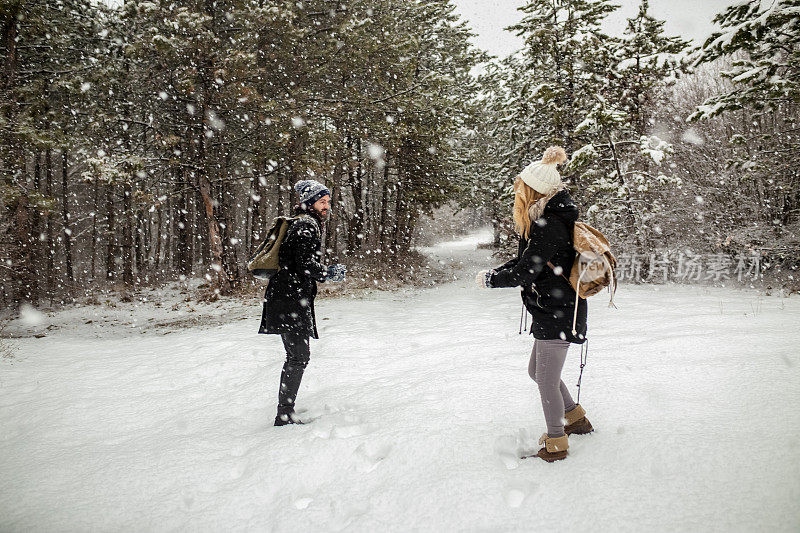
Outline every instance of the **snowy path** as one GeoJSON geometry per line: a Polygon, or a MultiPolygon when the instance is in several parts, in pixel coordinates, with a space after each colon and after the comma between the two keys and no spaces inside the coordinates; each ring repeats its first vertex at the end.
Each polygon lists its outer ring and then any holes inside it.
{"type": "MultiPolygon", "coordinates": [[[[463,261],[462,279],[434,289],[372,294],[362,299],[328,299],[318,303],[322,339],[312,343],[312,360],[297,403],[318,419],[306,426],[272,429],[277,382],[283,355],[278,337],[256,335],[259,309],[253,308],[253,319],[214,328],[184,330],[170,335],[140,334],[90,339],[78,329],[39,339],[20,339],[16,358],[0,360],[0,531],[478,531],[607,530],[798,531],[800,524],[800,351],[797,345],[800,298],[765,297],[753,291],[680,287],[623,286],[618,295],[619,310],[606,309],[604,296],[590,302],[590,352],[582,399],[597,432],[571,438],[570,458],[558,464],[516,459],[520,451],[534,449],[544,426],[537,391],[525,372],[532,339],[517,334],[520,306],[517,290],[481,290],[474,286],[474,269],[495,264],[474,237],[428,250],[446,261],[463,261]]],[[[571,349],[564,381],[576,383],[578,351],[571,349]]]]}

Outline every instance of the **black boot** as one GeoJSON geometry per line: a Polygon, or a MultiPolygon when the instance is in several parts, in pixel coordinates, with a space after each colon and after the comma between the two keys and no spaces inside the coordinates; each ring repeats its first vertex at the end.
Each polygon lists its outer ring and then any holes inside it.
{"type": "Polygon", "coordinates": [[[281,426],[291,424],[303,424],[295,414],[294,409],[295,401],[302,379],[303,374],[305,369],[305,365],[292,365],[288,361],[283,364],[279,393],[277,414],[275,419],[274,426],[281,426]]]}
{"type": "Polygon", "coordinates": [[[279,414],[275,416],[274,426],[295,425],[301,425],[305,423],[296,416],[293,410],[280,415],[281,411],[279,408],[279,414]]]}

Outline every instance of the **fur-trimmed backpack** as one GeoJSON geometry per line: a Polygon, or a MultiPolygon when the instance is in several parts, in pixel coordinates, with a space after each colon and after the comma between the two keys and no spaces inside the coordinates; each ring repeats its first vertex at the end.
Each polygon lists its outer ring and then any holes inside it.
{"type": "MultiPolygon", "coordinates": [[[[573,233],[573,246],[577,253],[568,279],[562,272],[561,276],[565,278],[576,292],[576,297],[573,321],[573,331],[574,333],[578,307],[578,298],[587,298],[598,293],[604,288],[608,287],[610,294],[609,306],[614,308],[613,298],[617,288],[617,279],[615,274],[616,260],[612,253],[608,239],[598,230],[582,222],[575,222],[573,233]]],[[[556,267],[549,261],[548,266],[555,271],[556,267]]]]}
{"type": "Polygon", "coordinates": [[[573,233],[573,245],[577,253],[570,275],[570,283],[581,298],[587,298],[598,293],[604,288],[608,287],[611,295],[610,305],[613,305],[613,297],[617,287],[617,282],[615,274],[616,260],[611,251],[608,239],[598,230],[584,223],[575,222],[573,233]]]}
{"type": "Polygon", "coordinates": [[[311,218],[307,215],[299,215],[294,217],[280,216],[275,218],[272,226],[269,230],[265,239],[258,247],[252,257],[248,260],[247,269],[254,277],[264,280],[269,280],[276,273],[280,270],[279,257],[279,251],[282,243],[290,226],[294,221],[304,217],[311,218]]]}

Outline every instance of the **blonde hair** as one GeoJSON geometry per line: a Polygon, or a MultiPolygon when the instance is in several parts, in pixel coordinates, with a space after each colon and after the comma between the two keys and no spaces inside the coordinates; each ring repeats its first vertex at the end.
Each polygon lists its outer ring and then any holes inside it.
{"type": "Polygon", "coordinates": [[[517,177],[514,183],[514,187],[515,195],[513,211],[513,219],[515,224],[515,228],[521,237],[527,239],[532,222],[530,215],[530,209],[533,204],[546,196],[536,191],[525,183],[520,177],[517,177]]]}

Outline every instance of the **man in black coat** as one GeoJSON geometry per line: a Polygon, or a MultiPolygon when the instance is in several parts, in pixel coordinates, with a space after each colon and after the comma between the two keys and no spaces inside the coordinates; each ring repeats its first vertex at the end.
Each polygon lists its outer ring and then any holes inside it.
{"type": "Polygon", "coordinates": [[[280,270],[272,276],[266,290],[259,333],[281,335],[286,352],[286,360],[282,369],[275,426],[300,423],[294,411],[295,401],[304,371],[310,359],[309,338],[318,338],[314,309],[314,302],[317,292],[317,282],[343,281],[345,269],[343,265],[333,265],[327,267],[321,263],[321,229],[330,212],[330,191],[322,184],[314,180],[301,180],[295,186],[300,202],[294,211],[299,218],[292,222],[279,249],[280,270]]]}

